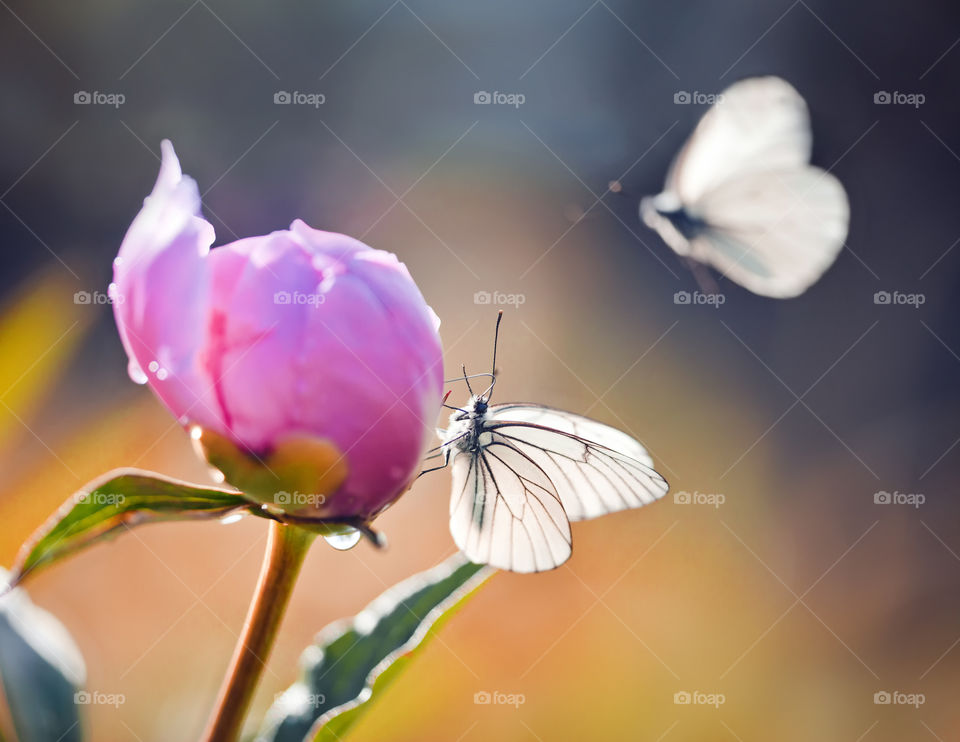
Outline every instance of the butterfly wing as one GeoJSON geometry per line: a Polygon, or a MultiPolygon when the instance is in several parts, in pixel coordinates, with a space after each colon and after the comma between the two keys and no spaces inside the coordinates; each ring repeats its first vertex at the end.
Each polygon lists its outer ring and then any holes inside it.
{"type": "Polygon", "coordinates": [[[729,278],[755,293],[776,298],[787,298],[799,295],[816,282],[835,260],[844,244],[849,225],[849,206],[845,190],[834,176],[810,165],[799,169],[750,173],[722,184],[699,200],[695,207],[708,226],[691,241],[690,256],[712,265],[729,278]]]}
{"type": "Polygon", "coordinates": [[[570,526],[559,497],[551,481],[542,470],[514,447],[496,435],[492,435],[489,443],[476,453],[459,451],[453,457],[453,487],[450,510],[450,527],[455,543],[471,561],[521,573],[537,572],[555,568],[566,561],[571,553],[570,526]]]}
{"type": "Polygon", "coordinates": [[[767,170],[786,170],[803,167],[809,163],[812,146],[812,137],[808,110],[805,101],[791,85],[780,78],[770,76],[744,79],[726,89],[719,100],[705,114],[673,163],[667,178],[666,191],[676,194],[684,205],[692,204],[724,182],[748,172],[767,170]]]}
{"type": "Polygon", "coordinates": [[[576,414],[536,405],[515,403],[491,406],[488,415],[488,428],[535,463],[553,483],[568,518],[572,521],[594,518],[605,514],[650,504],[666,494],[669,486],[662,476],[654,470],[652,460],[643,445],[625,433],[602,423],[576,414]]]}

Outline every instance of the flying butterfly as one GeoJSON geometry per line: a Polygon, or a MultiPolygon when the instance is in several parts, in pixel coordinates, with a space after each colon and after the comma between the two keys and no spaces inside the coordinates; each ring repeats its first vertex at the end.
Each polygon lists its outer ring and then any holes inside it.
{"type": "Polygon", "coordinates": [[[706,113],[671,165],[663,192],[640,200],[640,216],[678,254],[709,265],[756,294],[785,299],[801,294],[821,277],[840,253],[848,231],[849,207],[845,190],[832,174],[810,165],[812,139],[809,114],[805,101],[791,85],[778,77],[747,78],[728,87],[706,113]]]}
{"type": "Polygon", "coordinates": [[[644,447],[626,433],[586,417],[534,404],[520,403],[490,404],[496,377],[496,349],[502,312],[498,313],[491,373],[468,376],[465,367],[459,380],[465,381],[471,396],[463,407],[443,406],[453,410],[446,430],[437,431],[443,442],[434,456],[443,458],[444,463],[426,472],[452,466],[453,487],[450,505],[450,527],[455,543],[472,561],[520,573],[540,572],[558,567],[572,555],[570,523],[652,503],[667,493],[668,483],[653,468],[653,462],[644,447]],[[490,383],[484,392],[475,395],[469,379],[488,376],[490,383]]]}

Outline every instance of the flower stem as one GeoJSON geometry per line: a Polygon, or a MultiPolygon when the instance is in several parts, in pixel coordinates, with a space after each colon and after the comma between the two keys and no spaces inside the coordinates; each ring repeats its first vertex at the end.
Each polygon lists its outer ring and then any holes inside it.
{"type": "Polygon", "coordinates": [[[316,534],[302,528],[284,525],[275,521],[270,523],[269,539],[256,589],[227,674],[222,684],[217,704],[202,738],[206,742],[234,742],[237,738],[271,649],[306,553],[316,534]]]}

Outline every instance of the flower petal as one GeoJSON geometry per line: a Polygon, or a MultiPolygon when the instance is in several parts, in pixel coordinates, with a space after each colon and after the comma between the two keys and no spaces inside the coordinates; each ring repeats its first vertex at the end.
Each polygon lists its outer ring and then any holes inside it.
{"type": "Polygon", "coordinates": [[[200,198],[196,183],[183,175],[171,143],[165,140],[162,144],[162,162],[156,185],[127,232],[114,265],[114,282],[111,287],[115,317],[123,344],[130,360],[131,376],[140,383],[148,381],[154,391],[176,416],[216,428],[221,426],[196,360],[205,332],[207,298],[210,280],[206,256],[215,237],[213,227],[200,216],[200,198]]]}

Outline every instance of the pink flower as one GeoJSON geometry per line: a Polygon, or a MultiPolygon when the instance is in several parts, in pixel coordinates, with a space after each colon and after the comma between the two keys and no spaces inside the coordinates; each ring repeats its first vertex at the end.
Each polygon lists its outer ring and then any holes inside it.
{"type": "MultiPolygon", "coordinates": [[[[271,484],[251,493],[260,500],[290,484],[284,473],[304,450],[315,458],[293,464],[313,471],[326,491],[283,493],[311,517],[369,519],[400,495],[416,476],[441,405],[442,361],[437,319],[404,266],[394,255],[375,249],[345,235],[315,230],[296,219],[288,230],[239,240],[212,250],[214,227],[201,216],[197,183],[183,175],[170,141],[162,142],[162,163],[156,185],[126,234],[114,264],[113,309],[133,379],[149,386],[184,426],[202,430],[207,438],[238,447],[245,459],[235,465],[259,471],[281,469],[271,484]]],[[[231,478],[230,467],[221,467],[235,486],[248,489],[231,478]]]]}

